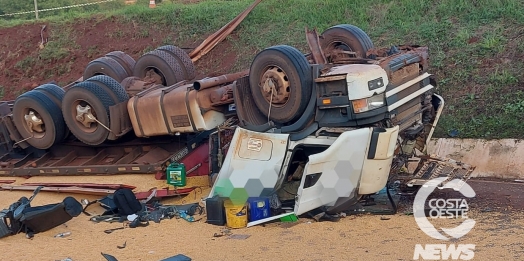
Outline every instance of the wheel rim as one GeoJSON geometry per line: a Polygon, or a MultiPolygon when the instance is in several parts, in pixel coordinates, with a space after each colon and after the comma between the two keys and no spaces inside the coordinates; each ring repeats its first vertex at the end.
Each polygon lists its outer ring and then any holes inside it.
{"type": "Polygon", "coordinates": [[[262,94],[265,99],[271,106],[278,107],[282,107],[286,105],[289,100],[291,94],[291,90],[288,76],[286,74],[280,67],[276,66],[267,66],[264,71],[259,82],[259,87],[262,94]]]}
{"type": "Polygon", "coordinates": [[[98,121],[96,117],[96,112],[93,110],[91,105],[87,101],[83,100],[77,100],[72,104],[71,111],[71,115],[73,115],[75,124],[85,133],[92,133],[97,130],[99,126],[98,121]]]}
{"type": "Polygon", "coordinates": [[[26,130],[30,133],[31,133],[33,138],[43,138],[45,135],[46,130],[45,126],[45,122],[42,119],[42,118],[38,112],[32,109],[29,108],[25,110],[24,115],[24,120],[26,124],[26,130]]]}
{"type": "Polygon", "coordinates": [[[353,58],[357,58],[357,54],[355,52],[350,46],[343,42],[339,41],[332,41],[327,47],[325,51],[325,54],[330,62],[332,62],[338,59],[339,58],[346,58],[348,57],[353,58]]]}
{"type": "Polygon", "coordinates": [[[159,69],[155,67],[147,67],[145,70],[145,79],[148,79],[148,82],[154,83],[162,85],[167,85],[167,81],[165,77],[159,69]]]}

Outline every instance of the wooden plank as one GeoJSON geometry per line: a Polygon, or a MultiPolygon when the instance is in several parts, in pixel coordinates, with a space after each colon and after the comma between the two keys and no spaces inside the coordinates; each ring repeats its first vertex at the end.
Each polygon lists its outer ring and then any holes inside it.
{"type": "MultiPolygon", "coordinates": [[[[115,190],[111,189],[100,189],[92,188],[70,187],[45,187],[40,190],[42,191],[46,191],[64,193],[72,193],[79,194],[94,195],[105,196],[114,193],[115,190]]],[[[33,191],[39,186],[20,186],[6,185],[2,185],[0,188],[4,190],[10,190],[29,191],[33,191]]]]}
{"type": "Polygon", "coordinates": [[[21,185],[28,186],[36,186],[57,187],[73,187],[92,188],[111,189],[128,188],[132,190],[136,188],[135,186],[122,184],[109,184],[89,183],[24,183],[21,185]]]}

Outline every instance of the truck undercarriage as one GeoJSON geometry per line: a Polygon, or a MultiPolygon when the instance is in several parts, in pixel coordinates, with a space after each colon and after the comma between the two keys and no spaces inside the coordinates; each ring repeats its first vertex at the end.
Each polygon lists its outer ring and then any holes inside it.
{"type": "Polygon", "coordinates": [[[340,25],[329,28],[319,36],[315,31],[306,31],[311,53],[305,55],[291,46],[278,45],[262,50],[254,59],[249,70],[233,74],[196,80],[193,64],[185,52],[174,46],[163,46],[142,56],[136,61],[121,52],[114,52],[89,63],[81,79],[62,88],[53,84],[45,84],[20,96],[14,101],[0,102],[0,176],[75,175],[150,173],[164,173],[169,163],[182,161],[204,145],[209,152],[209,163],[186,167],[194,170],[200,168],[216,179],[209,197],[220,196],[241,205],[250,197],[265,197],[276,195],[284,205],[290,203],[295,214],[299,215],[321,207],[328,213],[338,213],[353,205],[364,196],[376,193],[394,180],[401,180],[404,192],[415,189],[429,179],[443,176],[467,180],[473,168],[458,162],[427,156],[427,147],[444,106],[444,99],[435,93],[436,81],[429,72],[429,52],[427,47],[402,45],[378,50],[363,31],[353,25],[340,25]],[[408,163],[417,157],[420,165],[407,175],[408,163]],[[234,133],[224,140],[224,131],[234,133]]]}

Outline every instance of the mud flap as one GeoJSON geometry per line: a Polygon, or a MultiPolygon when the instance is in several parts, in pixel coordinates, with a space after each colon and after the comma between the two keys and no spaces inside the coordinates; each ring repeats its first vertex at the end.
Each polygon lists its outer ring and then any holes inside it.
{"type": "Polygon", "coordinates": [[[131,119],[130,121],[129,113],[127,109],[127,105],[128,101],[126,101],[109,107],[110,115],[111,122],[109,128],[111,131],[108,137],[109,140],[115,140],[132,130],[131,119]]]}
{"type": "Polygon", "coordinates": [[[370,140],[373,128],[364,128],[342,133],[332,145],[326,150],[320,153],[309,156],[309,161],[306,165],[299,189],[298,190],[294,210],[295,215],[300,215],[319,207],[324,206],[334,206],[337,202],[345,202],[358,199],[358,188],[361,176],[363,163],[365,158],[368,154],[370,140]]]}
{"type": "Polygon", "coordinates": [[[250,131],[239,127],[237,127],[234,134],[227,154],[215,183],[209,195],[210,198],[217,195],[223,198],[231,200],[234,204],[243,204],[247,201],[248,197],[254,197],[269,196],[274,190],[281,173],[282,166],[287,150],[289,138],[289,134],[262,133],[250,131]]]}

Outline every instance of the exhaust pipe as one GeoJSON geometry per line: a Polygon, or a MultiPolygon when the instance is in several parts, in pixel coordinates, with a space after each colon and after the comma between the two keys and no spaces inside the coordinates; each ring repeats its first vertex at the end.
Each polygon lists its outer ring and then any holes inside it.
{"type": "Polygon", "coordinates": [[[240,78],[249,74],[249,69],[241,72],[230,74],[223,75],[215,77],[209,78],[204,79],[196,81],[193,84],[193,88],[197,91],[205,89],[230,82],[232,82],[240,78]]]}

